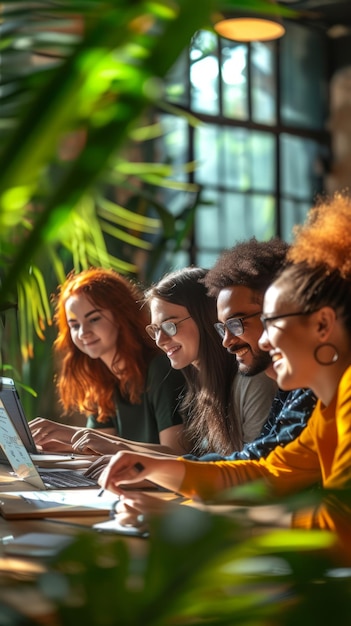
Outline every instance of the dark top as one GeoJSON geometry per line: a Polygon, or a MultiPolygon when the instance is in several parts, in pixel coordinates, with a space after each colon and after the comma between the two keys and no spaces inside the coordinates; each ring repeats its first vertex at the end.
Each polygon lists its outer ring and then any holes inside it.
{"type": "Polygon", "coordinates": [[[258,438],[253,441],[246,443],[241,451],[236,451],[228,456],[221,456],[215,453],[211,453],[198,457],[189,454],[184,456],[184,458],[195,461],[247,460],[256,460],[267,456],[277,445],[284,446],[297,437],[306,425],[309,418],[315,406],[317,399],[310,389],[297,389],[292,391],[288,391],[278,390],[271,407],[269,415],[264,425],[258,438]]]}
{"type": "Polygon", "coordinates": [[[182,373],[178,370],[171,368],[169,359],[163,352],[153,358],[149,366],[144,391],[139,404],[132,404],[122,397],[116,388],[116,415],[111,417],[107,422],[98,422],[95,416],[89,416],[87,420],[87,427],[99,429],[114,427],[117,435],[128,440],[156,444],[160,443],[159,432],[184,422],[178,409],[182,397],[185,381],[182,373]]]}

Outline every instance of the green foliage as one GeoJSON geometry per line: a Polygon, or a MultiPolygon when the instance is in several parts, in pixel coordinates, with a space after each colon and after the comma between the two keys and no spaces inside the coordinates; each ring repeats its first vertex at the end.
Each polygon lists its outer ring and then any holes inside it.
{"type": "MultiPolygon", "coordinates": [[[[8,302],[20,303],[20,334],[24,361],[33,354],[33,330],[40,338],[50,320],[48,293],[53,284],[62,281],[67,267],[79,269],[90,264],[110,265],[121,272],[135,274],[138,268],[118,255],[108,252],[104,235],[138,248],[149,250],[153,247],[144,235],[161,233],[161,251],[169,239],[174,240],[174,249],[178,250],[191,225],[197,198],[177,220],[156,198],[155,188],[167,185],[184,190],[180,183],[171,182],[172,168],[163,164],[138,161],[132,163],[122,152],[132,141],[139,143],[155,135],[155,123],[144,125],[142,116],[152,107],[163,106],[163,78],[200,27],[210,28],[212,16],[218,8],[248,7],[272,10],[271,4],[265,0],[234,0],[223,3],[218,0],[203,0],[190,3],[186,0],[133,0],[82,0],[78,2],[42,0],[38,3],[9,1],[4,4],[2,10],[5,35],[1,45],[2,76],[0,158],[0,310],[4,310],[8,302]],[[106,183],[124,189],[143,200],[129,210],[117,203],[106,201],[106,183]],[[52,276],[44,275],[42,257],[51,264],[52,276]],[[159,219],[149,219],[145,206],[153,209],[159,219]]],[[[154,268],[161,255],[158,251],[150,265],[154,268]]],[[[198,193],[198,189],[187,186],[186,190],[198,193]]]]}
{"type": "MultiPolygon", "coordinates": [[[[152,239],[164,232],[161,243],[179,237],[177,221],[151,190],[160,184],[167,185],[173,168],[164,164],[137,162],[131,163],[121,155],[121,148],[133,142],[138,145],[155,133],[155,125],[148,126],[140,118],[145,109],[156,104],[162,96],[161,78],[190,38],[198,16],[196,10],[189,18],[189,7],[167,2],[94,2],[90,0],[74,3],[63,0],[57,3],[45,1],[34,4],[9,2],[2,9],[7,36],[2,41],[2,94],[0,152],[0,310],[13,309],[16,315],[3,317],[2,344],[3,369],[20,380],[29,368],[25,365],[33,356],[37,338],[44,341],[51,318],[50,295],[73,266],[77,271],[90,265],[110,266],[123,273],[137,274],[137,266],[121,254],[121,243],[152,252],[152,239]],[[138,199],[138,215],[135,204],[129,210],[106,197],[106,185],[126,190],[129,195],[138,199]],[[181,20],[186,18],[186,25],[170,47],[164,45],[181,20]],[[107,239],[121,242],[111,252],[106,244],[107,239]],[[151,207],[157,217],[147,217],[151,207]]],[[[209,8],[205,3],[199,13],[209,8]]]]}
{"type": "Polygon", "coordinates": [[[306,625],[330,626],[336,606],[340,623],[349,620],[351,580],[346,571],[335,570],[325,551],[331,544],[330,536],[321,532],[280,530],[255,534],[246,523],[239,523],[227,517],[210,513],[186,506],[180,506],[175,510],[152,520],[150,540],[133,539],[134,547],[130,547],[122,537],[84,532],[49,565],[48,571],[39,577],[39,590],[57,614],[57,625],[73,626],[78,623],[85,623],[91,626],[171,626],[175,625],[198,626],[205,624],[212,626],[281,626],[306,625]]]}

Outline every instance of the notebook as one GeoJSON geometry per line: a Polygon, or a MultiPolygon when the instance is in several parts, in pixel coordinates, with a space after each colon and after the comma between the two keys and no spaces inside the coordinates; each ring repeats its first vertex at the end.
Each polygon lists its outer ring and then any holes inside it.
{"type": "MultiPolygon", "coordinates": [[[[79,522],[74,518],[91,517],[99,517],[108,518],[114,510],[116,502],[116,494],[105,490],[103,497],[99,497],[100,489],[94,489],[52,490],[17,491],[0,493],[0,514],[3,518],[12,520],[19,519],[68,518],[67,523],[80,526],[84,522],[79,522]]],[[[91,527],[91,518],[87,524],[91,527]]]]}
{"type": "MultiPolygon", "coordinates": [[[[18,478],[39,489],[61,489],[97,487],[97,482],[72,469],[36,468],[27,448],[27,444],[32,451],[34,442],[27,423],[27,427],[18,419],[19,411],[10,411],[14,406],[21,407],[12,379],[1,379],[7,381],[7,386],[3,385],[0,394],[0,445],[4,454],[14,473],[18,478]],[[22,435],[27,432],[24,443],[22,435]]],[[[21,414],[23,415],[23,408],[21,414]]]]}

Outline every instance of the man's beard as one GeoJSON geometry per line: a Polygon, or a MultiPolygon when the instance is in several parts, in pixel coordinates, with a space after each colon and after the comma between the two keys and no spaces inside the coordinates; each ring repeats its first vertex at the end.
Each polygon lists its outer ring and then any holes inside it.
{"type": "Polygon", "coordinates": [[[243,363],[238,363],[238,367],[239,373],[243,376],[247,376],[249,377],[254,376],[263,372],[268,368],[271,363],[271,358],[268,352],[261,351],[255,354],[252,362],[250,365],[246,365],[243,363]]]}

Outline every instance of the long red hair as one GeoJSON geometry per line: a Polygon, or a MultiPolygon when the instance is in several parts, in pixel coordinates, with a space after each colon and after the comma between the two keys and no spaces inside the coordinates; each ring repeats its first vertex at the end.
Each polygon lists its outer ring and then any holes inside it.
{"type": "Polygon", "coordinates": [[[87,415],[96,414],[98,421],[106,421],[108,417],[115,415],[114,395],[117,385],[121,394],[133,404],[139,403],[144,386],[147,367],[152,357],[159,350],[146,333],[145,326],[150,322],[147,307],[143,307],[143,294],[133,282],[110,269],[92,267],[79,273],[70,272],[65,281],[57,290],[54,320],[59,332],[54,343],[54,351],[58,361],[58,371],[56,382],[60,402],[65,412],[79,412],[87,415]],[[98,308],[110,311],[119,330],[115,356],[126,364],[122,373],[117,368],[118,377],[99,359],[93,359],[79,350],[72,341],[66,316],[65,305],[68,298],[81,292],[98,308]]]}

